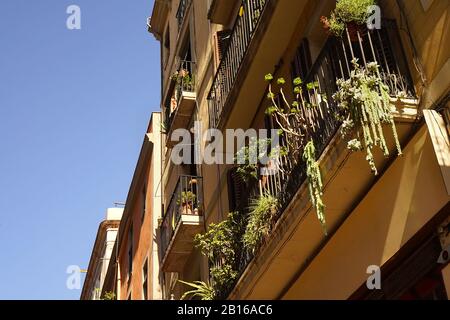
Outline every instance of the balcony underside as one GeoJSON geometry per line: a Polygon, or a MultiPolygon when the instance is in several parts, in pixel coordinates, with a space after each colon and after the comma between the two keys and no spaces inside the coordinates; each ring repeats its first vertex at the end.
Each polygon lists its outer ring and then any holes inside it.
{"type": "Polygon", "coordinates": [[[227,24],[230,19],[230,17],[236,4],[236,2],[235,1],[225,0],[213,0],[209,10],[208,17],[212,23],[221,24],[227,24]]]}
{"type": "MultiPolygon", "coordinates": [[[[267,84],[264,80],[264,75],[273,71],[274,67],[278,65],[286,47],[288,47],[290,43],[298,21],[304,16],[306,7],[315,5],[313,1],[268,1],[265,9],[258,26],[248,47],[247,52],[240,65],[237,75],[230,92],[225,98],[220,96],[216,99],[227,99],[217,125],[219,129],[226,128],[248,128],[260,104],[263,95],[267,88],[267,84]]],[[[230,69],[234,66],[228,66],[230,69]]]]}
{"type": "Polygon", "coordinates": [[[194,248],[194,236],[203,231],[203,217],[196,215],[182,215],[178,224],[174,232],[174,234],[166,252],[164,259],[161,266],[163,272],[182,272],[186,263],[194,248]]]}
{"type": "Polygon", "coordinates": [[[167,135],[167,147],[173,147],[177,142],[171,141],[171,137],[173,132],[178,129],[189,129],[188,127],[194,111],[196,103],[196,93],[193,92],[183,91],[179,100],[178,106],[173,117],[170,127],[170,129],[167,135]]]}
{"type": "MultiPolygon", "coordinates": [[[[329,237],[325,237],[310,202],[306,183],[302,184],[288,207],[281,215],[270,238],[246,269],[230,296],[231,299],[346,299],[367,279],[366,268],[371,265],[382,265],[398,251],[403,244],[423,226],[433,214],[441,209],[450,199],[445,188],[425,125],[404,148],[404,156],[396,158],[394,143],[391,134],[385,134],[392,158],[386,160],[378,149],[374,157],[381,176],[377,178],[371,173],[363,152],[351,153],[346,149],[346,142],[337,133],[321,156],[320,163],[324,181],[324,201],[326,205],[327,228],[329,232],[337,231],[329,237]]],[[[395,118],[400,141],[406,142],[410,137],[416,112],[413,105],[402,108],[395,118]]]]}

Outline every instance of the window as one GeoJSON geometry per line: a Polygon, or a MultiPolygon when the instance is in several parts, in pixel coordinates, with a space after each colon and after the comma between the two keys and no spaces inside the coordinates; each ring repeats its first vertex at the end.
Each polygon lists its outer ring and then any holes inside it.
{"type": "Polygon", "coordinates": [[[246,206],[247,206],[246,199],[248,199],[249,194],[248,193],[248,189],[244,181],[237,171],[237,168],[233,168],[228,171],[228,183],[229,205],[230,211],[236,211],[243,212],[246,206]]]}
{"type": "Polygon", "coordinates": [[[223,57],[224,54],[228,46],[231,36],[231,30],[224,30],[222,31],[218,31],[214,36],[215,48],[214,57],[216,64],[216,66],[218,66],[223,57]]]}
{"type": "Polygon", "coordinates": [[[133,225],[131,224],[129,229],[128,238],[128,281],[132,280],[131,279],[133,264],[133,225]]]}
{"type": "Polygon", "coordinates": [[[147,282],[148,276],[148,259],[146,259],[146,260],[143,267],[142,274],[142,287],[143,291],[142,292],[142,296],[143,300],[149,300],[148,291],[148,280],[147,282]]]}
{"type": "Polygon", "coordinates": [[[164,43],[164,64],[166,66],[168,62],[169,58],[170,50],[170,26],[168,25],[165,32],[164,43]]]}

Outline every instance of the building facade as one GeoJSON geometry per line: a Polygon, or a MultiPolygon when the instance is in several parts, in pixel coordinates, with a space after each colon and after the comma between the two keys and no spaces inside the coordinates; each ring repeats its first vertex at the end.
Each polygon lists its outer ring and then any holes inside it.
{"type": "MultiPolygon", "coordinates": [[[[231,211],[248,218],[252,200],[267,194],[276,199],[278,207],[263,238],[252,252],[234,253],[232,260],[233,281],[220,290],[219,297],[231,299],[447,299],[450,288],[450,268],[445,260],[439,260],[448,245],[450,184],[449,122],[450,66],[449,1],[423,0],[385,0],[378,3],[381,9],[381,28],[373,30],[345,30],[341,39],[326,32],[320,20],[335,8],[335,1],[298,0],[169,0],[155,2],[148,30],[161,42],[161,80],[163,136],[161,189],[163,210],[159,228],[159,256],[163,299],[178,299],[191,288],[180,281],[202,281],[211,285],[211,271],[216,272],[227,263],[204,257],[194,243],[195,235],[210,230],[211,223],[223,222],[231,211]],[[266,112],[273,102],[267,101],[268,85],[264,78],[267,73],[286,81],[289,92],[296,91],[294,87],[312,84],[311,88],[302,87],[308,94],[305,100],[315,111],[305,111],[313,124],[311,138],[316,148],[315,154],[323,183],[327,236],[318,220],[308,190],[308,175],[304,162],[293,159],[296,149],[280,156],[282,169],[273,175],[258,174],[256,181],[248,185],[238,174],[237,165],[188,161],[175,165],[172,155],[178,152],[179,128],[194,133],[200,125],[202,134],[210,127],[225,133],[227,129],[281,129],[266,112]],[[397,157],[394,138],[386,137],[387,156],[376,150],[373,155],[378,175],[372,173],[363,152],[351,152],[340,132],[343,123],[335,117],[338,106],[332,95],[338,90],[336,79],[350,77],[353,58],[357,58],[365,71],[369,62],[377,62],[380,81],[389,89],[392,112],[403,156],[397,157]],[[373,272],[381,274],[381,289],[371,290],[367,282],[373,272]],[[299,77],[303,82],[291,85],[299,77]]],[[[191,159],[208,152],[208,140],[191,138],[191,159]]],[[[232,151],[226,150],[223,155],[233,156],[239,147],[232,151]]]]}
{"type": "Polygon", "coordinates": [[[449,146],[450,68],[450,1],[424,0],[381,0],[371,11],[371,27],[350,22],[338,25],[331,14],[336,7],[336,1],[320,0],[156,0],[147,27],[161,44],[161,113],[153,113],[136,167],[101,294],[113,291],[118,299],[180,299],[197,284],[204,290],[196,298],[237,299],[447,299],[450,293],[450,270],[448,254],[450,250],[450,150],[449,146]],[[256,155],[257,163],[237,163],[236,158],[240,153],[249,158],[254,146],[251,133],[271,133],[256,141],[260,152],[263,140],[279,141],[279,148],[263,146],[271,155],[267,157],[256,155]]]}
{"type": "Polygon", "coordinates": [[[118,208],[109,208],[106,213],[106,219],[99,226],[96,238],[90,260],[80,299],[83,300],[98,300],[101,298],[101,294],[103,287],[114,245],[116,240],[118,229],[122,215],[124,209],[118,208]]]}
{"type": "Polygon", "coordinates": [[[158,238],[158,227],[161,216],[161,193],[160,188],[161,166],[161,113],[155,112],[152,116],[147,130],[130,187],[113,252],[102,292],[102,296],[110,292],[114,293],[117,300],[157,300],[161,298],[160,272],[158,250],[159,245],[158,238]]]}

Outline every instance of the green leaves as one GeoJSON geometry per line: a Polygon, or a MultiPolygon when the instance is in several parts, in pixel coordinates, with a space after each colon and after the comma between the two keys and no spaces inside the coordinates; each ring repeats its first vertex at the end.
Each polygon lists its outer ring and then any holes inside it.
{"type": "Polygon", "coordinates": [[[284,78],[280,78],[277,80],[277,84],[280,85],[284,85],[286,82],[284,78]]]}
{"type": "Polygon", "coordinates": [[[298,77],[294,79],[293,82],[294,86],[300,86],[302,83],[302,79],[299,77],[298,77]]]}
{"type": "Polygon", "coordinates": [[[307,89],[310,90],[314,90],[314,89],[319,87],[319,82],[317,81],[313,82],[311,82],[307,84],[307,89]]]}
{"type": "Polygon", "coordinates": [[[248,222],[245,233],[243,237],[243,243],[245,248],[251,252],[254,252],[259,246],[263,237],[267,236],[271,229],[274,217],[276,216],[278,209],[278,199],[268,193],[258,198],[251,200],[250,211],[248,219],[248,222]]]}
{"type": "Polygon", "coordinates": [[[379,76],[378,69],[378,64],[374,62],[367,63],[367,68],[359,66],[357,58],[352,60],[354,69],[351,73],[349,79],[341,79],[337,80],[338,90],[332,97],[336,102],[340,111],[340,118],[345,119],[341,128],[341,135],[344,137],[349,135],[350,130],[356,128],[359,138],[348,141],[348,149],[355,151],[366,150],[366,158],[373,173],[378,174],[372,150],[375,146],[379,147],[385,156],[389,156],[389,150],[387,146],[383,130],[383,124],[390,124],[392,129],[394,139],[398,154],[402,154],[401,147],[399,142],[390,104],[389,88],[383,83],[379,76]]]}
{"type": "Polygon", "coordinates": [[[331,13],[329,18],[321,17],[321,21],[323,24],[325,29],[337,37],[341,37],[345,29],[347,24],[352,22],[358,25],[362,25],[366,23],[369,16],[368,8],[377,2],[374,0],[339,0],[336,5],[335,9],[331,13]]]}
{"type": "Polygon", "coordinates": [[[270,82],[273,80],[273,75],[269,73],[269,75],[268,73],[265,77],[265,81],[270,82]]]}
{"type": "Polygon", "coordinates": [[[265,114],[270,116],[276,112],[277,111],[277,107],[273,106],[271,106],[267,108],[265,112],[265,114]]]}
{"type": "Polygon", "coordinates": [[[200,298],[200,300],[214,300],[216,296],[216,293],[214,289],[210,285],[206,283],[201,281],[187,282],[180,280],[178,280],[179,282],[195,289],[186,292],[182,295],[181,300],[183,300],[189,297],[195,298],[196,297],[200,298]]]}
{"type": "Polygon", "coordinates": [[[237,212],[233,212],[228,215],[227,219],[217,224],[211,223],[206,233],[196,235],[194,242],[201,251],[209,260],[212,266],[210,269],[211,282],[211,286],[205,286],[206,284],[198,282],[193,284],[201,287],[189,292],[189,295],[196,294],[199,298],[205,292],[209,294],[213,292],[213,299],[222,298],[222,294],[228,290],[234,283],[238,275],[236,268],[237,257],[242,247],[242,242],[239,236],[244,232],[245,222],[242,216],[237,212]],[[201,289],[201,292],[196,292],[197,289],[201,289]]]}

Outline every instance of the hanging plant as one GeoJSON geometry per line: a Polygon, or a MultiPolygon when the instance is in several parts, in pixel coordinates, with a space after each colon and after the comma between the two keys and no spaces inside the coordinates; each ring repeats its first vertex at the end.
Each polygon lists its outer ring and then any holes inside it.
{"type": "Polygon", "coordinates": [[[278,199],[268,193],[258,198],[251,200],[249,210],[248,221],[243,238],[243,242],[244,246],[249,252],[254,253],[261,243],[262,239],[270,233],[273,222],[278,210],[278,199]]]}
{"type": "Polygon", "coordinates": [[[325,29],[331,34],[338,37],[341,37],[345,29],[348,29],[351,40],[354,41],[358,40],[357,31],[365,31],[368,18],[369,18],[368,8],[376,4],[376,0],[338,0],[335,8],[331,13],[329,18],[322,16],[320,19],[325,29]]]}
{"type": "Polygon", "coordinates": [[[383,125],[387,124],[391,126],[392,131],[398,155],[402,153],[392,112],[390,102],[388,86],[383,83],[379,75],[379,65],[375,62],[368,63],[365,68],[359,66],[357,59],[353,59],[352,63],[355,69],[351,72],[349,80],[341,79],[337,80],[338,90],[333,96],[340,110],[339,116],[343,122],[341,132],[343,137],[347,136],[351,133],[356,132],[356,138],[352,139],[348,142],[348,149],[355,151],[366,150],[366,159],[369,163],[372,172],[376,175],[378,174],[373,154],[373,149],[376,145],[381,149],[385,157],[389,156],[389,151],[386,142],[383,130],[383,125]]]}
{"type": "Polygon", "coordinates": [[[303,157],[302,157],[306,164],[306,172],[310,197],[312,203],[316,210],[316,213],[324,231],[324,234],[327,235],[325,213],[325,206],[322,200],[323,192],[323,187],[321,175],[320,168],[315,156],[316,152],[313,140],[310,140],[305,147],[303,153],[303,157]]]}
{"type": "MultiPolygon", "coordinates": [[[[279,134],[283,136],[286,145],[281,148],[280,151],[282,156],[287,156],[292,165],[289,170],[293,170],[300,161],[304,161],[306,165],[307,180],[311,201],[314,207],[325,234],[326,234],[325,207],[322,200],[323,188],[321,174],[319,166],[316,160],[314,142],[312,138],[312,134],[316,128],[316,123],[318,115],[317,108],[321,103],[327,104],[326,98],[321,95],[318,90],[319,86],[319,82],[311,82],[304,85],[301,79],[297,78],[293,80],[294,90],[294,101],[289,103],[283,89],[285,82],[283,78],[277,79],[277,84],[280,88],[278,97],[273,93],[272,88],[273,75],[269,74],[265,78],[269,83],[269,89],[268,98],[272,104],[266,111],[266,114],[272,117],[280,129],[279,134]]],[[[293,172],[285,172],[288,176],[293,172]]]]}

